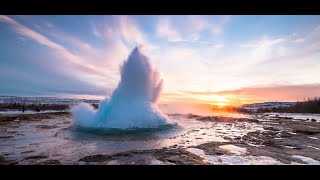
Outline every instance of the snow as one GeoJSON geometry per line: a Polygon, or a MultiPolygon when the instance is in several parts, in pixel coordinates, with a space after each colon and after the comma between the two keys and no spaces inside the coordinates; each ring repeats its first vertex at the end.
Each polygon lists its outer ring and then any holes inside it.
{"type": "Polygon", "coordinates": [[[7,115],[14,114],[33,114],[48,113],[63,112],[67,112],[67,110],[46,110],[38,112],[36,111],[24,111],[24,112],[16,110],[12,110],[14,111],[0,111],[0,114],[9,114],[7,115]]]}

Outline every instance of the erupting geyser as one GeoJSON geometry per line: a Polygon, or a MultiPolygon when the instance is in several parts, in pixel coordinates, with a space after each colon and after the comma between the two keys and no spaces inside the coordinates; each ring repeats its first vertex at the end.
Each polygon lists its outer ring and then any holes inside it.
{"type": "Polygon", "coordinates": [[[74,125],[82,127],[93,128],[117,128],[121,129],[132,128],[155,128],[163,125],[170,124],[170,123],[167,117],[161,113],[156,104],[162,88],[162,80],[159,79],[159,73],[153,70],[148,58],[141,53],[141,46],[135,48],[121,67],[120,71],[121,75],[121,80],[117,87],[112,94],[110,99],[100,101],[98,110],[96,112],[90,104],[82,103],[72,109],[72,111],[74,118],[74,125]]]}

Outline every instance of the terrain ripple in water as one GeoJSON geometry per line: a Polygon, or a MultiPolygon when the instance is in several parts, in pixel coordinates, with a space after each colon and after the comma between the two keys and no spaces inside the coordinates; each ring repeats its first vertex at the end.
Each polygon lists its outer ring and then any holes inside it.
{"type": "Polygon", "coordinates": [[[96,129],[119,129],[142,128],[155,128],[171,123],[167,117],[161,113],[156,104],[162,88],[162,81],[159,77],[159,73],[153,69],[148,58],[141,53],[141,47],[136,47],[131,53],[128,58],[120,68],[121,78],[120,82],[109,100],[101,100],[99,104],[99,108],[96,112],[90,104],[82,103],[72,109],[74,120],[73,125],[83,128],[96,129]]]}

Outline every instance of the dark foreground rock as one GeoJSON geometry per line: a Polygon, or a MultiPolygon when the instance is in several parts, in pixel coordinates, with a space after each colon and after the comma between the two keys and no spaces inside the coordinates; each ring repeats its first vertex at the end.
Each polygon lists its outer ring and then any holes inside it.
{"type": "Polygon", "coordinates": [[[102,155],[102,154],[86,156],[80,159],[79,162],[85,162],[89,164],[93,162],[96,164],[108,164],[108,162],[117,160],[119,164],[132,164],[139,165],[150,164],[150,159],[154,159],[168,164],[183,165],[203,165],[208,164],[202,160],[204,159],[200,157],[180,148],[175,149],[171,148],[163,148],[161,149],[146,150],[136,151],[131,151],[123,152],[111,155],[102,155]]]}

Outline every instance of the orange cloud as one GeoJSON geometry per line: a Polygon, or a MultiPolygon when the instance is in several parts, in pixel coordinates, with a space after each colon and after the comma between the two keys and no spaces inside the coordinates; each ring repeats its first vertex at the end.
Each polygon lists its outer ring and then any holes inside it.
{"type": "Polygon", "coordinates": [[[253,103],[259,102],[276,101],[300,101],[304,100],[308,98],[316,97],[320,96],[320,84],[312,84],[308,85],[286,85],[280,86],[258,87],[250,87],[234,90],[214,92],[212,91],[183,91],[172,93],[167,93],[163,94],[163,99],[167,102],[181,102],[203,104],[208,104],[222,106],[232,106],[253,103]]]}
{"type": "Polygon", "coordinates": [[[217,92],[216,94],[222,95],[226,95],[231,94],[237,96],[247,97],[256,101],[297,101],[302,100],[313,97],[320,96],[320,84],[311,84],[309,85],[293,85],[281,86],[259,87],[252,87],[244,88],[236,90],[226,91],[217,92]]]}

